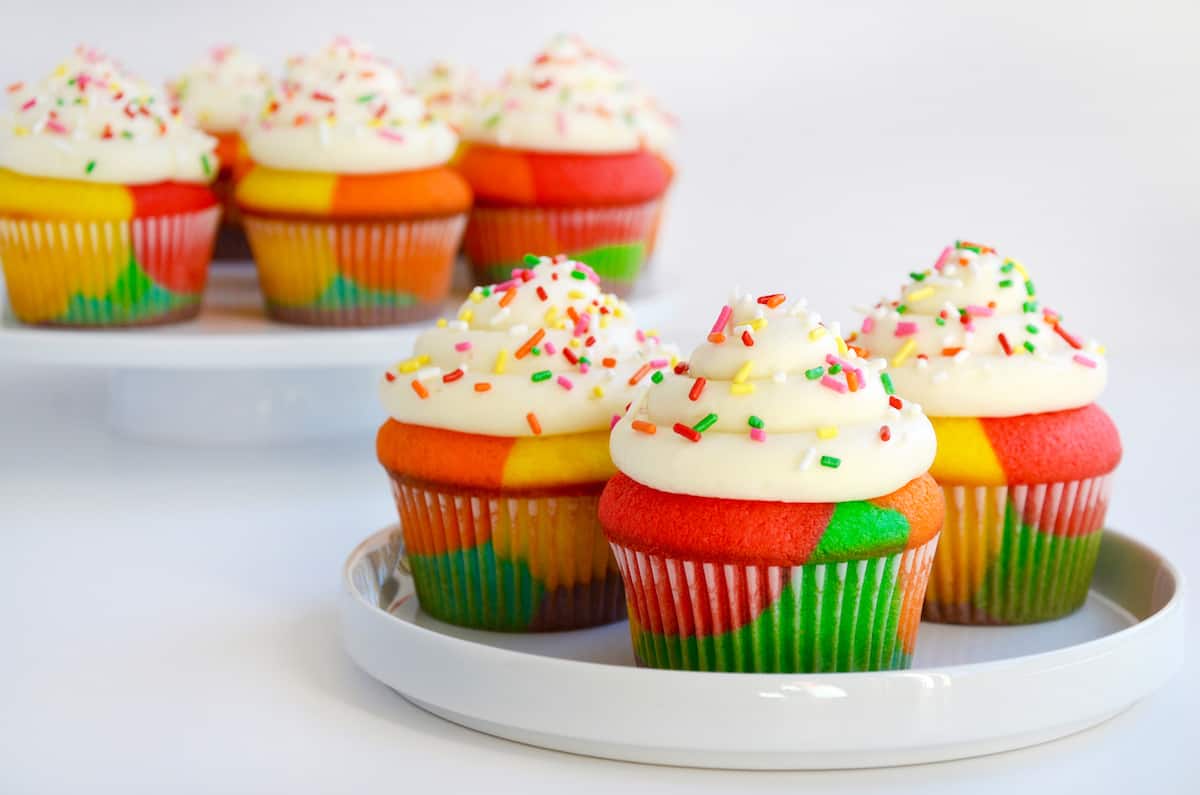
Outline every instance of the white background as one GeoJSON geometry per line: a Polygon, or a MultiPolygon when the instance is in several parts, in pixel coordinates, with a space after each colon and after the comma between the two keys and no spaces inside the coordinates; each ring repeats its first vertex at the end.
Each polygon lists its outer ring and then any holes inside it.
{"type": "MultiPolygon", "coordinates": [[[[234,40],[274,62],[342,31],[415,68],[438,56],[476,64],[486,77],[526,58],[555,31],[577,31],[619,56],[683,121],[677,153],[681,171],[660,261],[687,319],[685,346],[705,330],[713,306],[735,279],[749,289],[804,294],[828,315],[850,320],[849,306],[894,290],[906,271],[928,264],[954,236],[989,242],[1028,265],[1046,301],[1066,314],[1071,329],[1103,338],[1112,352],[1112,384],[1103,401],[1120,425],[1127,449],[1110,515],[1113,525],[1148,539],[1197,577],[1200,553],[1190,501],[1200,373],[1193,358],[1200,200],[1200,5],[1194,2],[721,4],[237,2],[39,2],[3,2],[0,82],[37,77],[78,41],[96,44],[154,80],[182,68],[212,42],[234,40]]],[[[686,791],[796,790],[972,792],[1062,789],[1188,791],[1200,764],[1179,742],[1193,738],[1200,695],[1195,664],[1169,689],[1095,731],[1041,748],[968,762],[856,774],[734,774],[646,768],[542,752],[474,734],[420,713],[354,669],[339,651],[333,609],[339,565],[353,544],[393,514],[366,436],[337,445],[272,451],[172,450],[108,438],[102,427],[102,375],[11,367],[0,372],[0,622],[8,637],[0,646],[0,791],[342,791],[441,783],[450,791],[606,791],[677,786],[686,791]]]]}

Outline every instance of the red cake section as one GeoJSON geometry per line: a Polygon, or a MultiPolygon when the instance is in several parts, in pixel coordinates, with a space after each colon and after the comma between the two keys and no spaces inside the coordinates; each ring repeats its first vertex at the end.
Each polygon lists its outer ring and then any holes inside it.
{"type": "Polygon", "coordinates": [[[1099,406],[1093,403],[1078,409],[1025,415],[1005,418],[981,418],[980,421],[1010,485],[1066,481],[1099,476],[1111,472],[1119,463],[1122,451],[1119,435],[1113,422],[1099,406]]]}
{"type": "Polygon", "coordinates": [[[133,217],[146,217],[196,211],[214,206],[217,202],[216,196],[207,185],[187,183],[162,182],[152,184],[127,186],[133,202],[133,217]]]}
{"type": "Polygon", "coordinates": [[[660,157],[644,150],[627,153],[594,155],[530,152],[473,144],[467,148],[458,167],[471,186],[478,203],[506,206],[604,206],[638,204],[660,196],[671,182],[671,172],[660,157]]]}

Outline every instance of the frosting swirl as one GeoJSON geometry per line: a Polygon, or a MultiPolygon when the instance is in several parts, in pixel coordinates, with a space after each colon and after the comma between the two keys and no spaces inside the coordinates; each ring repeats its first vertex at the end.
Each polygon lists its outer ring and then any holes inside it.
{"type": "Polygon", "coordinates": [[[206,57],[168,85],[168,91],[173,101],[204,130],[216,133],[237,132],[260,105],[263,95],[273,82],[270,74],[259,62],[235,46],[225,45],[212,48],[206,57]]]}
{"type": "Polygon", "coordinates": [[[456,149],[457,137],[448,125],[429,116],[421,98],[404,87],[399,71],[389,62],[344,38],[339,38],[316,55],[290,58],[282,81],[267,93],[259,115],[243,131],[252,159],[266,166],[283,170],[335,173],[371,174],[422,169],[445,164],[456,149]]]}
{"type": "Polygon", "coordinates": [[[0,117],[0,167],[32,176],[121,184],[143,184],[168,181],[207,183],[217,175],[216,142],[188,124],[177,107],[171,107],[161,92],[131,76],[105,55],[81,46],[43,81],[34,84],[16,83],[7,88],[9,110],[0,117]]]}
{"type": "Polygon", "coordinates": [[[641,389],[664,378],[659,373],[675,364],[675,349],[636,328],[629,307],[613,295],[601,292],[595,273],[586,265],[560,257],[529,258],[529,268],[516,270],[507,283],[474,288],[455,320],[443,323],[418,337],[413,356],[387,372],[379,387],[383,403],[392,418],[405,423],[494,436],[553,435],[605,430],[641,389]]]}
{"type": "Polygon", "coordinates": [[[921,403],[930,416],[1004,417],[1077,408],[1093,402],[1106,386],[1107,368],[1103,346],[1069,332],[1062,324],[1062,315],[1041,305],[1028,271],[1018,262],[1001,256],[990,247],[965,241],[946,247],[932,267],[912,273],[898,301],[883,300],[865,312],[864,323],[853,342],[871,355],[889,358],[897,392],[921,403]]]}
{"type": "Polygon", "coordinates": [[[483,93],[483,84],[474,70],[438,60],[414,81],[413,88],[423,99],[429,112],[434,118],[445,122],[460,133],[464,129],[483,93]]]}
{"type": "Polygon", "coordinates": [[[527,67],[509,71],[499,88],[485,96],[467,126],[465,137],[472,141],[531,151],[586,153],[621,153],[643,148],[662,149],[668,145],[673,133],[671,120],[615,60],[586,45],[580,37],[563,35],[555,38],[527,67]]]}
{"type": "Polygon", "coordinates": [[[636,481],[661,491],[719,498],[804,502],[830,502],[873,498],[891,493],[928,470],[935,454],[935,432],[919,406],[891,395],[882,362],[862,359],[841,340],[837,327],[828,327],[800,301],[789,307],[783,295],[736,296],[721,311],[707,341],[694,350],[686,372],[649,391],[612,431],[611,452],[617,468],[636,481]]]}

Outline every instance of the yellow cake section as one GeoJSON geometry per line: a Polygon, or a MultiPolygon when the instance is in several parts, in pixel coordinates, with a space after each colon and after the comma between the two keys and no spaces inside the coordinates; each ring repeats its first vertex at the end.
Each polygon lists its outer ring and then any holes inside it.
{"type": "Polygon", "coordinates": [[[978,418],[948,417],[930,417],[937,439],[937,452],[930,473],[939,483],[968,483],[974,485],[1002,485],[1006,483],[1006,475],[978,418]]]}
{"type": "Polygon", "coordinates": [[[337,175],[328,173],[288,171],[269,168],[256,164],[237,185],[236,196],[238,203],[246,210],[272,213],[326,216],[331,213],[337,175]]]}
{"type": "Polygon", "coordinates": [[[502,482],[506,488],[531,488],[584,483],[599,483],[608,480],[615,472],[609,452],[609,432],[586,433],[536,437],[520,437],[515,440],[504,466],[502,482]]]}
{"type": "Polygon", "coordinates": [[[123,185],[99,183],[31,176],[0,168],[0,216],[23,218],[66,220],[124,220],[132,218],[134,207],[131,193],[123,185]]]}

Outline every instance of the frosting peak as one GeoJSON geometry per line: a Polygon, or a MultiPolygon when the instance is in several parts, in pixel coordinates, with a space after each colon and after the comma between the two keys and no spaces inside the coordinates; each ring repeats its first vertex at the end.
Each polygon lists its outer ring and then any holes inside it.
{"type": "Polygon", "coordinates": [[[614,59],[590,47],[578,36],[561,35],[553,39],[526,67],[509,71],[499,88],[486,96],[467,125],[467,139],[517,149],[552,152],[601,153],[631,152],[641,148],[662,149],[670,143],[673,122],[614,59]]]}
{"type": "Polygon", "coordinates": [[[664,378],[658,373],[675,365],[675,350],[636,328],[629,307],[613,295],[601,292],[595,273],[588,266],[560,257],[528,257],[528,268],[517,269],[508,282],[474,288],[454,321],[444,321],[418,338],[412,357],[387,372],[380,386],[382,401],[393,418],[406,423],[495,436],[553,435],[604,430],[641,389],[664,378]]]}
{"type": "Polygon", "coordinates": [[[431,115],[450,125],[458,132],[463,131],[469,118],[484,92],[482,83],[474,70],[438,60],[414,81],[414,89],[422,96],[431,115]]]}
{"type": "Polygon", "coordinates": [[[782,293],[761,296],[737,295],[720,311],[706,341],[693,352],[685,372],[648,392],[615,428],[610,445],[615,465],[628,476],[657,490],[709,497],[804,502],[830,502],[878,497],[892,492],[929,469],[935,450],[934,432],[918,405],[894,396],[882,362],[863,359],[842,340],[836,327],[827,326],[802,301],[789,305],[782,293]]]}
{"type": "Polygon", "coordinates": [[[259,62],[235,46],[223,45],[212,48],[206,57],[167,86],[173,101],[203,129],[210,132],[236,132],[252,115],[272,81],[271,76],[259,62]]]}
{"type": "Polygon", "coordinates": [[[285,170],[337,173],[382,173],[423,169],[446,163],[453,153],[458,140],[449,126],[430,117],[421,98],[406,88],[398,69],[363,46],[341,37],[313,56],[297,56],[288,61],[283,81],[268,91],[256,119],[243,130],[252,159],[269,167],[285,170]]]}
{"type": "Polygon", "coordinates": [[[1102,347],[1066,329],[1060,314],[1042,305],[1030,274],[1019,262],[999,255],[992,247],[961,240],[945,248],[931,267],[912,272],[897,301],[884,300],[863,311],[865,319],[853,342],[869,354],[890,359],[897,391],[922,403],[931,416],[1002,417],[1078,408],[1096,400],[1105,385],[1107,369],[1102,347]]]}
{"type": "Polygon", "coordinates": [[[119,65],[94,49],[79,47],[46,78],[38,83],[17,83],[7,87],[8,111],[0,115],[0,166],[22,174],[102,183],[141,184],[165,181],[210,182],[216,175],[215,141],[191,126],[160,92],[125,72],[119,65]]]}

